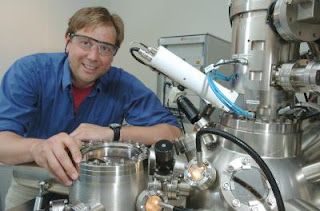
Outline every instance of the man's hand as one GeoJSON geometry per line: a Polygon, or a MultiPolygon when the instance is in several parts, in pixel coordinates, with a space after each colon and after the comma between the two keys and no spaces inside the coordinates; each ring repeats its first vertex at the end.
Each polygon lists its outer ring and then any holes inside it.
{"type": "Polygon", "coordinates": [[[55,176],[65,185],[71,185],[73,180],[77,179],[79,175],[77,169],[75,165],[79,164],[82,158],[80,150],[81,146],[81,142],[80,139],[73,138],[66,133],[60,133],[56,135],[51,137],[45,141],[39,142],[33,144],[30,150],[33,158],[38,165],[43,167],[47,169],[55,176]]]}
{"type": "Polygon", "coordinates": [[[113,130],[108,127],[104,127],[96,125],[85,123],[81,123],[78,128],[71,133],[70,136],[78,140],[87,141],[109,141],[113,139],[113,130]]]}

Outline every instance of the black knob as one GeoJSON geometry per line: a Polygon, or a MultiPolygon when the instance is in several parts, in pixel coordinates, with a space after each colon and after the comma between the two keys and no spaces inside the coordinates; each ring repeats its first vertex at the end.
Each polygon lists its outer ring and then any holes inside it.
{"type": "Polygon", "coordinates": [[[173,170],[174,162],[174,149],[173,144],[171,141],[165,140],[161,140],[157,142],[154,147],[155,151],[156,163],[156,168],[159,174],[163,175],[167,175],[168,174],[173,170]]]}

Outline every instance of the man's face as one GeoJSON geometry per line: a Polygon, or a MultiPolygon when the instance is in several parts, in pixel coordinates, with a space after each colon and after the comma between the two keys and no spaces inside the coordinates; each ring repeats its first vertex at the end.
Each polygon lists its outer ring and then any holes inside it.
{"type": "MultiPolygon", "coordinates": [[[[72,74],[72,81],[73,85],[79,88],[85,88],[93,85],[98,78],[108,71],[110,67],[113,60],[113,55],[102,55],[99,51],[99,46],[95,45],[89,50],[85,50],[76,42],[79,37],[71,37],[67,35],[65,36],[66,42],[70,41],[67,46],[68,55],[72,74]]],[[[114,27],[105,25],[92,28],[85,28],[77,31],[75,34],[90,37],[101,42],[115,44],[116,40],[116,32],[114,27]]],[[[89,43],[85,42],[83,43],[86,45],[89,43]]]]}

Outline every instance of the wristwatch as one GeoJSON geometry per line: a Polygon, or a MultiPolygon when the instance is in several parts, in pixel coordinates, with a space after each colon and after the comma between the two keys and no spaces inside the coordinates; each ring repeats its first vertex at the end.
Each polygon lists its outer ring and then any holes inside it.
{"type": "Polygon", "coordinates": [[[110,127],[113,131],[114,132],[114,136],[113,140],[115,141],[119,141],[120,137],[120,133],[121,125],[117,123],[113,123],[109,125],[109,129],[110,127]]]}

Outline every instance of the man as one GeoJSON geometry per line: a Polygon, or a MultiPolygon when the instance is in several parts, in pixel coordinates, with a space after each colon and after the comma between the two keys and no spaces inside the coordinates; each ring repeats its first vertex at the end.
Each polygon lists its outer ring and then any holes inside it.
{"type": "MultiPolygon", "coordinates": [[[[125,141],[139,141],[150,145],[161,139],[173,139],[182,135],[176,121],[172,115],[164,109],[155,95],[133,76],[121,69],[110,66],[114,57],[123,40],[124,34],[123,22],[119,16],[110,14],[106,8],[100,7],[92,7],[79,10],[70,18],[67,31],[65,36],[66,44],[65,53],[37,54],[25,57],[15,62],[5,75],[1,84],[0,97],[0,162],[11,165],[34,162],[50,171],[63,185],[71,185],[73,180],[77,179],[79,175],[74,164],[79,164],[82,158],[80,151],[81,141],[89,140],[98,141],[109,141],[119,137],[125,141]],[[122,124],[124,119],[130,126],[124,127],[108,127],[113,123],[122,124]]],[[[15,201],[19,201],[16,196],[15,201]]]]}

